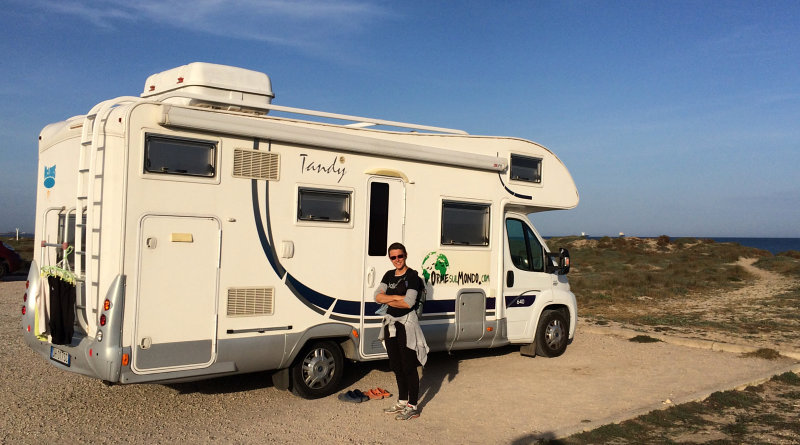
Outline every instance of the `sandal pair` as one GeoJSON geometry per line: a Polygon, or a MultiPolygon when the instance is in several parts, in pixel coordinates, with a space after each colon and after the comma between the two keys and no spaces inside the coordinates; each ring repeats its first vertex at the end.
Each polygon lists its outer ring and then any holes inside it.
{"type": "Polygon", "coordinates": [[[355,390],[348,391],[345,393],[341,393],[338,395],[338,399],[345,402],[358,403],[370,400],[370,397],[366,394],[361,392],[361,391],[357,389],[355,390]]]}
{"type": "Polygon", "coordinates": [[[388,392],[388,391],[381,388],[374,388],[366,392],[366,393],[370,398],[371,399],[382,399],[386,398],[391,397],[391,393],[388,392]]]}
{"type": "Polygon", "coordinates": [[[360,403],[371,400],[380,399],[391,397],[391,393],[381,388],[376,388],[363,392],[357,389],[338,394],[338,399],[345,402],[360,403]]]}

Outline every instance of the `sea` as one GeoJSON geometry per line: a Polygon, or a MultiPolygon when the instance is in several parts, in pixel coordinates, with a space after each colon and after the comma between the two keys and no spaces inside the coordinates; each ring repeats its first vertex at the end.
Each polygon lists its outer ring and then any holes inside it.
{"type": "MultiPolygon", "coordinates": [[[[796,251],[800,251],[800,238],[770,238],[748,237],[703,237],[685,237],[688,238],[711,239],[717,242],[732,242],[737,243],[743,246],[752,247],[769,251],[774,255],[775,254],[791,250],[796,251]]],[[[590,239],[599,239],[603,237],[589,236],[590,239]]],[[[681,238],[683,237],[671,237],[671,239],[681,238]]],[[[655,237],[640,237],[643,238],[657,238],[655,237]]]]}
{"type": "Polygon", "coordinates": [[[791,250],[796,251],[800,251],[800,238],[749,238],[727,237],[709,237],[717,242],[734,242],[744,246],[757,248],[769,251],[774,254],[791,250]]]}

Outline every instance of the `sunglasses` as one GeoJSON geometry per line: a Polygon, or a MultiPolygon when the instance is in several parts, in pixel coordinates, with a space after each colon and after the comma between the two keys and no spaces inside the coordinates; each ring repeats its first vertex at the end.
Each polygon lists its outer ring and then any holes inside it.
{"type": "Polygon", "coordinates": [[[403,259],[405,256],[402,254],[395,256],[390,256],[390,259],[393,261],[397,259],[403,259]]]}

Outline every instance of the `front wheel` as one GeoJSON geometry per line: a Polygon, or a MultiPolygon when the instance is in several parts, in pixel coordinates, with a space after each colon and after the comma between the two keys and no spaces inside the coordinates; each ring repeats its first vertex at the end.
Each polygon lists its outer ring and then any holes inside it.
{"type": "Polygon", "coordinates": [[[568,333],[568,328],[566,319],[560,311],[552,310],[545,310],[541,316],[537,328],[535,341],[536,347],[536,355],[547,357],[556,357],[562,355],[567,347],[568,333]]]}
{"type": "Polygon", "coordinates": [[[305,348],[291,368],[291,380],[292,392],[306,399],[312,399],[324,397],[333,393],[337,390],[342,377],[344,364],[342,351],[334,341],[320,341],[312,343],[305,348]]]}

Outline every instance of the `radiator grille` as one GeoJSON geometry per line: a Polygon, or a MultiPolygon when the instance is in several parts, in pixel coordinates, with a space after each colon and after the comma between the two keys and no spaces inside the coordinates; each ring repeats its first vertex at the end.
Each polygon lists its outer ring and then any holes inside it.
{"type": "Polygon", "coordinates": [[[228,288],[227,311],[227,315],[233,317],[267,315],[272,315],[274,311],[274,288],[257,288],[228,288]]]}
{"type": "Polygon", "coordinates": [[[279,180],[279,173],[280,157],[278,153],[269,152],[236,148],[234,151],[234,161],[233,176],[236,177],[256,179],[275,180],[279,180]]]}

